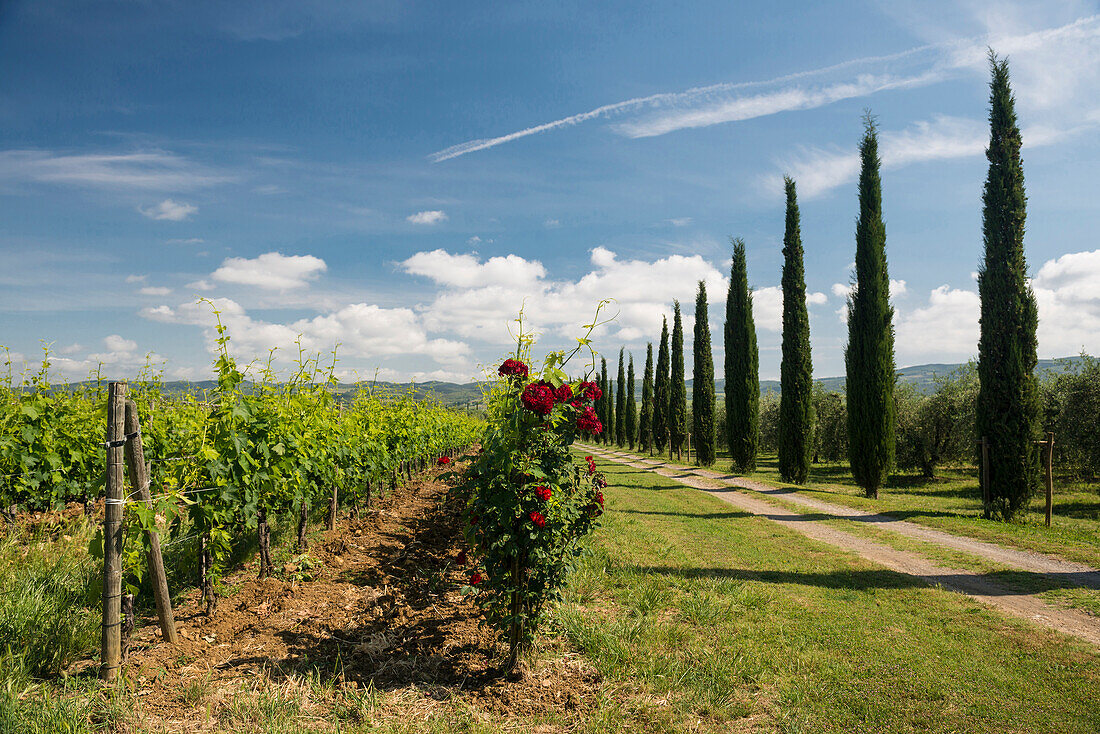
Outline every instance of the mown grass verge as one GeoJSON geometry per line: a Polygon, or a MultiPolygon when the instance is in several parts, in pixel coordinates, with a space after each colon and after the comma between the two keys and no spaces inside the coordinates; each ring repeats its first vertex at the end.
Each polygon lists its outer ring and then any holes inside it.
{"type": "MultiPolygon", "coordinates": [[[[866,511],[887,513],[895,517],[947,531],[1016,548],[1050,554],[1100,568],[1100,486],[1055,477],[1052,527],[1045,527],[1045,496],[1041,491],[1033,498],[1024,517],[1016,522],[1008,523],[986,520],[982,516],[981,496],[974,468],[941,468],[933,479],[907,474],[893,474],[876,499],[868,499],[856,484],[846,462],[823,462],[812,465],[808,481],[803,485],[792,485],[781,480],[775,455],[760,455],[758,469],[745,477],[822,500],[866,511]]],[[[717,463],[710,468],[717,471],[729,471],[729,455],[719,451],[717,463]]],[[[682,466],[694,468],[690,463],[678,462],[682,466]]],[[[635,451],[637,455],[646,456],[645,451],[635,451]]],[[[669,463],[668,456],[657,457],[669,463]]]]}
{"type": "Polygon", "coordinates": [[[1100,712],[1093,703],[1100,681],[1100,656],[1091,648],[1024,622],[1004,617],[958,594],[940,590],[734,509],[717,499],[642,470],[600,462],[610,481],[607,520],[595,540],[595,553],[576,579],[559,618],[568,636],[590,656],[605,677],[639,683],[676,712],[675,719],[701,722],[714,731],[744,728],[790,732],[913,731],[1093,732],[1100,729],[1100,712]]]}

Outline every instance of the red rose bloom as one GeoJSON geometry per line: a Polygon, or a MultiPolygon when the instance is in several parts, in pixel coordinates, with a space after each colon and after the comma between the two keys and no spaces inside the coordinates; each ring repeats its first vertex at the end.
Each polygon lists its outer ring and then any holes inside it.
{"type": "Polygon", "coordinates": [[[554,395],[552,390],[548,387],[544,385],[534,383],[527,386],[524,390],[521,396],[521,401],[525,407],[538,415],[543,416],[547,415],[553,410],[554,404],[554,395]]]}
{"type": "Polygon", "coordinates": [[[596,415],[592,407],[588,406],[582,414],[577,419],[577,428],[582,431],[593,435],[597,435],[601,433],[603,429],[602,423],[596,415]]]}
{"type": "Polygon", "coordinates": [[[469,579],[471,585],[476,585],[480,583],[484,578],[480,572],[475,571],[471,574],[469,579]]]}
{"type": "Polygon", "coordinates": [[[552,492],[550,488],[545,486],[539,486],[535,488],[535,493],[538,498],[544,502],[549,501],[552,495],[552,492]]]}
{"type": "Polygon", "coordinates": [[[451,461],[450,457],[446,456],[442,456],[438,458],[437,463],[439,465],[448,465],[451,461]]]}
{"type": "Polygon", "coordinates": [[[571,386],[567,384],[564,384],[554,390],[554,396],[556,401],[560,403],[564,403],[572,399],[573,393],[571,386]]]}
{"type": "Polygon", "coordinates": [[[511,377],[526,378],[529,373],[529,369],[527,365],[520,361],[513,359],[508,359],[498,368],[498,374],[503,377],[507,376],[511,377]]]}
{"type": "Polygon", "coordinates": [[[580,383],[578,387],[578,391],[585,400],[599,400],[603,395],[602,390],[594,383],[585,381],[580,383]]]}
{"type": "Polygon", "coordinates": [[[537,527],[541,528],[545,526],[546,522],[545,518],[540,512],[536,511],[532,511],[528,514],[530,519],[537,527]]]}
{"type": "Polygon", "coordinates": [[[597,491],[596,496],[596,500],[602,510],[604,506],[604,499],[602,491],[597,491]]]}

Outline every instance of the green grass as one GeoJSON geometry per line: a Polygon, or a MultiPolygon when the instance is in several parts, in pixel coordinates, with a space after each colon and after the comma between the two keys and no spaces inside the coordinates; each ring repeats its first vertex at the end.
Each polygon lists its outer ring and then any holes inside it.
{"type": "Polygon", "coordinates": [[[1100,656],[1084,644],[994,612],[962,596],[926,586],[910,577],[879,568],[852,554],[813,541],[766,520],[737,511],[720,500],[640,469],[600,462],[610,482],[604,526],[593,539],[594,553],[576,579],[558,617],[567,634],[609,679],[641,684],[654,699],[667,700],[675,721],[703,721],[711,731],[734,730],[749,721],[762,729],[789,732],[913,731],[1090,732],[1100,731],[1100,712],[1093,699],[1100,686],[1100,656]]]}
{"type": "Polygon", "coordinates": [[[813,517],[815,521],[857,535],[871,539],[894,548],[916,554],[950,567],[987,575],[1002,585],[1036,595],[1049,603],[1059,606],[1080,609],[1100,617],[1100,590],[1081,587],[1046,574],[1020,570],[965,551],[910,537],[873,524],[840,517],[830,517],[822,515],[813,509],[776,495],[763,495],[761,499],[794,512],[813,517]]]}
{"type": "MultiPolygon", "coordinates": [[[[773,486],[792,490],[804,495],[867,511],[883,512],[904,520],[1012,547],[1055,555],[1100,568],[1100,486],[1055,478],[1052,528],[1045,527],[1045,495],[1040,492],[1031,503],[1027,514],[1020,522],[1006,523],[983,519],[978,482],[973,468],[944,468],[939,471],[940,476],[931,480],[908,474],[893,474],[876,500],[866,498],[855,482],[846,463],[819,463],[813,465],[806,485],[793,485],[780,480],[775,455],[761,455],[758,460],[758,469],[747,476],[773,486]]],[[[717,463],[711,469],[724,472],[730,468],[728,454],[720,452],[717,463]]]]}
{"type": "MultiPolygon", "coordinates": [[[[601,461],[610,482],[604,524],[589,542],[592,552],[575,573],[535,655],[548,659],[577,648],[603,676],[584,694],[595,706],[584,716],[563,709],[535,716],[485,711],[475,697],[437,686],[386,691],[346,689],[322,675],[289,681],[241,681],[241,695],[224,699],[204,683],[180,694],[194,698],[197,721],[226,732],[592,732],[966,732],[1100,732],[1095,690],[1100,690],[1100,655],[1083,644],[986,609],[962,596],[932,588],[751,515],[659,475],[601,461]]],[[[132,713],[139,698],[125,681],[113,691],[85,677],[56,677],[68,659],[93,653],[99,641],[95,614],[85,605],[97,579],[86,558],[86,530],[67,540],[27,539],[0,542],[0,625],[5,625],[0,641],[17,634],[32,642],[0,662],[0,732],[146,731],[132,713]],[[51,652],[49,642],[54,639],[71,641],[51,652]],[[69,621],[50,627],[50,614],[69,621]],[[27,672],[37,666],[45,681],[27,672]]],[[[981,565],[963,554],[954,561],[981,565]]],[[[974,568],[996,574],[1004,569],[974,568]]]]}
{"type": "Polygon", "coordinates": [[[92,529],[81,522],[66,530],[73,535],[25,537],[15,534],[0,538],[0,733],[15,732],[30,734],[61,732],[90,732],[122,715],[115,696],[99,696],[100,684],[92,677],[58,677],[71,663],[95,653],[99,643],[99,617],[93,608],[97,603],[99,576],[86,550],[92,529]]]}

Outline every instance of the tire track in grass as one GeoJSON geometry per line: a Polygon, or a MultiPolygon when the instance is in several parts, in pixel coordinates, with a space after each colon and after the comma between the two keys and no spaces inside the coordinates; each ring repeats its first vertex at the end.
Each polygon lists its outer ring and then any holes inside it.
{"type": "MultiPolygon", "coordinates": [[[[606,452],[591,446],[580,446],[594,455],[629,466],[654,472],[690,487],[704,491],[734,506],[777,523],[811,538],[848,550],[894,571],[922,579],[930,584],[958,591],[1010,615],[1027,619],[1044,626],[1086,641],[1100,648],[1100,619],[1078,611],[1054,607],[1036,598],[1033,594],[1004,586],[974,572],[940,565],[917,554],[896,549],[884,544],[816,522],[804,515],[738,491],[745,488],[735,484],[724,475],[713,477],[700,476],[699,471],[652,461],[623,452],[606,452]]],[[[1059,572],[1036,571],[1055,574],[1059,572]]]]}
{"type": "Polygon", "coordinates": [[[868,512],[802,495],[793,490],[773,487],[760,482],[729,474],[698,468],[685,467],[621,452],[604,452],[628,460],[628,465],[638,468],[662,467],[718,481],[722,483],[774,497],[838,518],[867,523],[917,540],[958,550],[1019,570],[1049,575],[1084,588],[1100,590],[1100,570],[1084,564],[1040,553],[1009,548],[993,543],[950,533],[896,518],[888,514],[868,512]]]}

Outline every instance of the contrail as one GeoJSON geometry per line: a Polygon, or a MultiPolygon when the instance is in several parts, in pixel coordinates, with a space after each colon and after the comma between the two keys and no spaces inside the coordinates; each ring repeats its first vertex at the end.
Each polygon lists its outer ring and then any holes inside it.
{"type": "Polygon", "coordinates": [[[618,131],[630,137],[649,137],[681,129],[755,118],[783,111],[816,108],[839,100],[869,95],[883,90],[936,83],[958,69],[984,64],[986,46],[990,43],[1009,53],[1030,48],[1063,37],[1092,37],[1097,35],[1099,15],[1092,15],[1062,26],[1004,38],[976,37],[922,45],[899,53],[855,59],[821,68],[789,74],[768,80],[717,84],[671,93],[661,93],[618,102],[497,137],[476,139],[455,145],[428,155],[430,161],[437,163],[537,134],[575,125],[597,118],[608,118],[636,110],[662,108],[671,110],[669,114],[618,126],[618,131]],[[911,76],[861,75],[854,80],[811,89],[791,88],[752,96],[724,97],[732,92],[774,86],[858,67],[894,62],[916,57],[922,54],[934,54],[928,65],[911,76]]]}
{"type": "Polygon", "coordinates": [[[939,44],[922,46],[894,54],[856,59],[817,69],[793,73],[768,80],[717,84],[693,88],[681,92],[661,93],[627,100],[602,106],[594,109],[497,137],[478,139],[461,143],[431,154],[427,157],[434,162],[440,162],[473,152],[493,147],[522,138],[560,128],[572,126],[595,118],[606,117],[629,110],[650,107],[672,106],[709,97],[718,94],[784,83],[846,69],[855,66],[900,60],[936,48],[939,44]]]}

